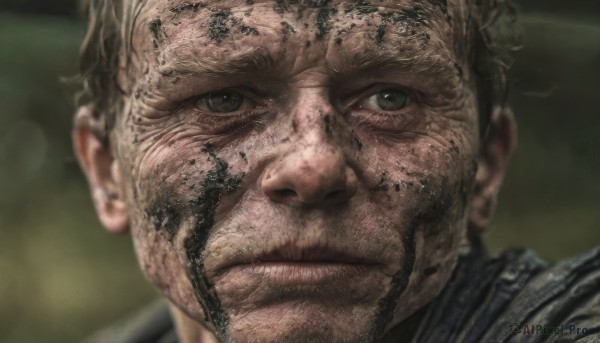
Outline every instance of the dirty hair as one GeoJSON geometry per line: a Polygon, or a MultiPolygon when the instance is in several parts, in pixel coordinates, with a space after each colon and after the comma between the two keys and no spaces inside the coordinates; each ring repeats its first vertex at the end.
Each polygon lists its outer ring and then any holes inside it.
{"type": "Polygon", "coordinates": [[[80,69],[78,78],[80,85],[80,90],[76,95],[76,103],[78,107],[85,106],[89,108],[96,122],[90,129],[105,142],[108,143],[108,135],[113,126],[118,113],[122,110],[125,96],[127,92],[119,81],[120,74],[128,71],[129,65],[133,31],[136,20],[147,0],[82,0],[80,4],[81,10],[87,20],[87,30],[80,48],[80,69]]]}
{"type": "MultiPolygon", "coordinates": [[[[97,122],[94,132],[106,142],[118,114],[122,109],[127,92],[119,81],[119,73],[126,73],[130,62],[129,57],[131,50],[133,28],[136,20],[147,0],[82,0],[82,11],[88,19],[87,32],[80,49],[80,92],[76,95],[77,106],[88,106],[97,122]]],[[[467,53],[471,68],[475,75],[480,117],[480,133],[485,133],[493,106],[506,106],[508,94],[508,72],[513,61],[512,54],[520,45],[520,32],[513,0],[466,0],[469,12],[466,17],[468,36],[467,53]]]]}
{"type": "Polygon", "coordinates": [[[517,19],[517,9],[513,0],[467,0],[471,5],[467,20],[468,30],[470,30],[471,43],[469,60],[474,73],[478,95],[479,117],[479,125],[480,133],[483,137],[487,132],[490,116],[494,106],[506,107],[509,93],[509,71],[514,61],[514,52],[520,49],[522,42],[520,25],[517,19]]]}

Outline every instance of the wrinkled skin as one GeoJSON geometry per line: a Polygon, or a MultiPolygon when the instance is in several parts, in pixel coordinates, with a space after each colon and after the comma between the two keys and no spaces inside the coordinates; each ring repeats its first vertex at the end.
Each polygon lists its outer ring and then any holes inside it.
{"type": "MultiPolygon", "coordinates": [[[[456,42],[464,27],[462,3],[448,3],[448,16],[437,1],[376,1],[377,9],[332,2],[278,5],[271,1],[211,1],[204,6],[185,5],[189,2],[149,0],[135,24],[130,68],[119,80],[126,92],[124,108],[111,134],[111,151],[104,147],[85,129],[92,119],[81,109],[75,136],[80,161],[90,181],[101,221],[113,233],[130,228],[144,275],[173,303],[183,341],[208,330],[225,342],[367,342],[379,338],[430,301],[442,289],[450,275],[466,235],[473,206],[490,206],[487,197],[494,198],[499,185],[488,185],[503,173],[481,162],[476,95],[461,41],[456,42]],[[351,256],[352,263],[303,267],[293,263],[283,266],[258,260],[271,253],[294,255],[301,251],[337,251],[338,255],[351,256]],[[197,101],[205,94],[225,90],[247,97],[239,110],[218,114],[197,101]],[[382,110],[371,101],[380,89],[396,88],[407,95],[408,103],[400,109],[382,110]],[[100,189],[115,190],[107,199],[100,189]]],[[[491,216],[489,209],[477,208],[480,217],[491,216]]]]}

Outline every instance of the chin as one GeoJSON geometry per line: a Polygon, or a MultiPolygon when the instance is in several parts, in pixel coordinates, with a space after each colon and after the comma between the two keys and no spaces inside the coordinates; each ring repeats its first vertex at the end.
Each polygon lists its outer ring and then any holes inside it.
{"type": "Polygon", "coordinates": [[[343,305],[324,304],[316,302],[294,301],[270,306],[247,313],[240,313],[231,315],[228,329],[227,342],[232,343],[279,343],[283,342],[290,343],[298,342],[307,343],[362,343],[373,342],[371,331],[375,315],[375,305],[372,309],[366,308],[344,308],[343,305]]]}

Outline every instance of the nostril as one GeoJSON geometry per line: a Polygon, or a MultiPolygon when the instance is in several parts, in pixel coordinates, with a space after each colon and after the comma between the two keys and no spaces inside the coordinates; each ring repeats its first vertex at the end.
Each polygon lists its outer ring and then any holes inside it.
{"type": "Polygon", "coordinates": [[[276,190],[275,193],[278,198],[283,199],[288,198],[292,198],[296,196],[297,195],[295,191],[291,189],[282,189],[280,190],[276,190]]]}

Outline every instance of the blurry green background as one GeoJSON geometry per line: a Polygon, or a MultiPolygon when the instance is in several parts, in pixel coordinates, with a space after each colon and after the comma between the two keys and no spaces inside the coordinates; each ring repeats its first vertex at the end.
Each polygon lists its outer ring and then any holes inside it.
{"type": "MultiPolygon", "coordinates": [[[[84,181],[71,152],[70,134],[71,118],[73,111],[72,90],[60,83],[60,77],[74,75],[77,67],[77,49],[83,35],[83,23],[77,20],[77,12],[72,0],[2,0],[0,7],[0,342],[73,342],[141,306],[157,296],[138,271],[128,236],[114,237],[105,233],[97,222],[84,181]]],[[[520,129],[520,146],[507,179],[494,225],[486,240],[494,254],[510,246],[529,246],[543,257],[554,261],[589,249],[600,244],[600,1],[529,0],[523,4],[524,47],[514,68],[512,100],[520,129]]]]}

